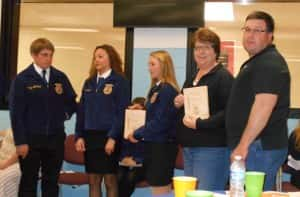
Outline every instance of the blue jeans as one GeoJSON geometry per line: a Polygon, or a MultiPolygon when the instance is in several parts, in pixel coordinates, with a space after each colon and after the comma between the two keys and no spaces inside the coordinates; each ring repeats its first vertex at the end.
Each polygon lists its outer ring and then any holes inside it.
{"type": "Polygon", "coordinates": [[[284,162],[287,156],[287,148],[279,149],[267,150],[263,150],[262,145],[260,140],[257,140],[251,144],[249,149],[248,151],[248,155],[246,161],[246,167],[247,171],[261,171],[266,173],[265,179],[264,190],[270,190],[274,189],[276,179],[276,175],[278,170],[284,162]]]}
{"type": "Polygon", "coordinates": [[[184,174],[187,176],[193,176],[198,178],[198,189],[208,190],[211,191],[224,190],[226,185],[229,173],[229,151],[227,147],[186,147],[183,148],[184,166],[184,174]]]}

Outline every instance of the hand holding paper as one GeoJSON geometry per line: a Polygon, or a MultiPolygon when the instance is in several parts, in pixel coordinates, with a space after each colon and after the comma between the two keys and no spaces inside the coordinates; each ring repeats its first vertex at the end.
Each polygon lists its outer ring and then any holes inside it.
{"type": "Polygon", "coordinates": [[[128,139],[129,135],[132,135],[134,131],[145,124],[146,112],[145,110],[133,110],[127,109],[125,112],[125,120],[124,137],[126,139],[128,139]]]}
{"type": "Polygon", "coordinates": [[[183,90],[184,94],[184,100],[185,114],[186,116],[195,117],[203,119],[205,119],[209,118],[209,110],[208,91],[208,87],[206,86],[198,86],[200,87],[186,88],[183,90]]]}

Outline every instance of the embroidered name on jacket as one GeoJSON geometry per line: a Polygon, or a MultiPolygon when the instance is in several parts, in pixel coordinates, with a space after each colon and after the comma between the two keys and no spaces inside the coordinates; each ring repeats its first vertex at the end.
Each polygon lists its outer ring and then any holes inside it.
{"type": "Polygon", "coordinates": [[[39,89],[43,87],[40,85],[34,85],[30,86],[27,86],[27,87],[28,90],[39,89]]]}

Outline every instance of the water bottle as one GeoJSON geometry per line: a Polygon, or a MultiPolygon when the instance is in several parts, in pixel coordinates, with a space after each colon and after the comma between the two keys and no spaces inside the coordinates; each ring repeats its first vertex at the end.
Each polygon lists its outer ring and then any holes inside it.
{"type": "Polygon", "coordinates": [[[245,164],[241,156],[237,155],[234,158],[234,160],[231,165],[230,170],[230,197],[244,197],[244,191],[245,173],[245,164]]]}

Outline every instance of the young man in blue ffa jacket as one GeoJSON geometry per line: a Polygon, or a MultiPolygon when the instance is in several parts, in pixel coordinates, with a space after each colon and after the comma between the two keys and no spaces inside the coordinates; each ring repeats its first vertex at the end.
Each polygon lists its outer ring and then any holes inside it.
{"type": "Polygon", "coordinates": [[[66,75],[52,66],[51,67],[54,50],[53,44],[48,40],[44,38],[39,38],[32,42],[30,49],[31,55],[33,59],[33,63],[20,73],[17,76],[12,87],[10,104],[11,120],[16,147],[16,151],[19,156],[19,161],[22,174],[19,189],[19,197],[32,197],[36,196],[37,185],[39,170],[41,167],[42,179],[42,197],[54,197],[58,196],[58,187],[57,183],[64,155],[64,141],[65,137],[64,128],[64,121],[70,118],[76,109],[76,95],[66,75]]]}

